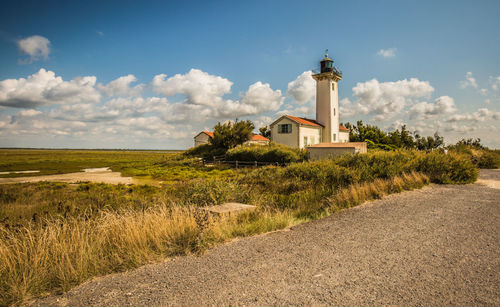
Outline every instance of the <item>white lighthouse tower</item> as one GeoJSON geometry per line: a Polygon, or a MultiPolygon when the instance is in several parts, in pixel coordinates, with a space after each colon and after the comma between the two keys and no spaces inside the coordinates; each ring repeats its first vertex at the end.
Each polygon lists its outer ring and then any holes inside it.
{"type": "Polygon", "coordinates": [[[321,69],[320,73],[311,76],[317,81],[316,92],[316,121],[325,127],[322,130],[322,142],[327,143],[336,143],[340,142],[339,133],[339,113],[338,90],[338,83],[342,78],[342,73],[333,66],[333,60],[328,57],[326,53],[324,58],[321,62],[321,69]]]}

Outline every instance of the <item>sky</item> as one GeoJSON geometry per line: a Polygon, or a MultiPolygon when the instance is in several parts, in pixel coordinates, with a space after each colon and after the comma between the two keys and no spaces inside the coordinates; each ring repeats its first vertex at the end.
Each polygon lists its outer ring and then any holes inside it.
{"type": "Polygon", "coordinates": [[[326,50],[344,76],[339,84],[340,122],[363,122],[376,125],[387,131],[406,125],[408,129],[422,135],[441,134],[449,145],[463,138],[480,138],[489,148],[500,148],[500,17],[500,1],[122,1],[3,1],[0,12],[0,147],[162,149],[183,149],[193,146],[193,138],[200,130],[209,130],[218,122],[237,119],[253,121],[257,128],[271,123],[283,114],[315,118],[315,84],[310,71],[317,70],[326,50]]]}

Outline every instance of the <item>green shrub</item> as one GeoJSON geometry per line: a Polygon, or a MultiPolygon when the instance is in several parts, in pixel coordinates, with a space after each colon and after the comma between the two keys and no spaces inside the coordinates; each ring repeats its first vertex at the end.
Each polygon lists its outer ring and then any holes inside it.
{"type": "Polygon", "coordinates": [[[181,194],[180,198],[189,204],[193,204],[197,206],[206,206],[217,205],[235,199],[238,189],[239,191],[237,184],[232,181],[219,179],[197,179],[189,182],[179,187],[177,191],[181,194]]]}
{"type": "Polygon", "coordinates": [[[500,167],[500,151],[496,150],[490,150],[486,148],[481,148],[477,146],[462,144],[457,144],[459,145],[450,146],[450,152],[460,153],[467,156],[474,165],[481,169],[492,169],[500,167]]]}
{"type": "Polygon", "coordinates": [[[427,174],[432,182],[445,184],[454,183],[472,183],[478,178],[478,170],[468,157],[466,155],[453,152],[446,154],[437,151],[426,154],[420,154],[418,160],[416,170],[427,174]]]}
{"type": "Polygon", "coordinates": [[[377,178],[388,178],[405,173],[411,172],[414,168],[413,164],[417,153],[413,151],[400,150],[391,152],[383,151],[377,151],[359,155],[345,155],[335,159],[335,163],[341,166],[354,169],[358,172],[360,180],[363,181],[371,180],[377,178]]]}
{"type": "Polygon", "coordinates": [[[240,146],[229,150],[226,154],[226,159],[230,161],[246,161],[269,162],[287,163],[304,161],[307,158],[306,151],[301,149],[296,149],[283,145],[270,143],[269,145],[254,145],[240,146]]]}
{"type": "Polygon", "coordinates": [[[207,159],[213,158],[211,157],[216,156],[224,155],[226,151],[225,149],[221,148],[215,148],[212,144],[208,143],[204,144],[193,147],[187,150],[184,154],[185,156],[192,157],[199,157],[207,159]]]}
{"type": "Polygon", "coordinates": [[[301,163],[294,163],[284,169],[283,176],[292,180],[306,181],[310,181],[315,185],[322,184],[326,184],[337,187],[349,185],[356,180],[359,180],[353,171],[342,166],[337,165],[331,160],[322,160],[318,161],[301,163]]]}
{"type": "Polygon", "coordinates": [[[479,157],[477,165],[480,169],[492,169],[497,167],[495,159],[496,158],[494,153],[486,151],[484,151],[480,157],[479,157]]]}

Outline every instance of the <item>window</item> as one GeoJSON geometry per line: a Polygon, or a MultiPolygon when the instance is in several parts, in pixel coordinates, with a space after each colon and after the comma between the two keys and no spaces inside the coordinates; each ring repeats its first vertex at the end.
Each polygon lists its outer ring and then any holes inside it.
{"type": "Polygon", "coordinates": [[[334,132],[333,137],[333,141],[336,141],[336,134],[334,132]]]}
{"type": "Polygon", "coordinates": [[[332,115],[336,116],[336,108],[332,109],[335,111],[333,112],[334,114],[332,115]]]}
{"type": "Polygon", "coordinates": [[[304,146],[305,146],[309,145],[307,143],[307,136],[304,136],[304,146]]]}
{"type": "Polygon", "coordinates": [[[336,83],[332,82],[332,91],[336,90],[335,89],[335,84],[336,83]]]}
{"type": "Polygon", "coordinates": [[[278,133],[284,133],[282,134],[291,133],[292,131],[292,125],[290,124],[281,124],[279,125],[278,126],[278,133]]]}

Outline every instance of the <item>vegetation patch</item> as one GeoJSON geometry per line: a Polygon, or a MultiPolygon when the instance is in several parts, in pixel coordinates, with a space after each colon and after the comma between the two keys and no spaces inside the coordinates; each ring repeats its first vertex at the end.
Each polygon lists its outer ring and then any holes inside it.
{"type": "MultiPolygon", "coordinates": [[[[131,161],[104,161],[103,166],[120,167],[124,170],[166,179],[161,187],[84,183],[78,184],[40,183],[0,185],[0,305],[17,303],[27,298],[39,296],[49,292],[65,291],[91,277],[122,271],[171,256],[202,252],[213,245],[238,236],[245,236],[280,229],[306,221],[323,217],[342,209],[357,205],[367,200],[380,198],[388,194],[421,187],[429,182],[442,183],[467,183],[476,180],[480,163],[474,161],[475,149],[470,151],[450,149],[447,154],[444,150],[422,151],[412,150],[374,151],[361,155],[348,155],[329,160],[294,162],[285,167],[270,166],[258,168],[232,169],[201,166],[197,159],[179,154],[160,154],[131,161]],[[242,202],[258,207],[255,211],[224,219],[211,216],[203,207],[230,201],[242,202]]],[[[251,146],[245,149],[259,151],[257,147],[251,146]]],[[[244,145],[230,150],[245,150],[244,145]]]]}
{"type": "Polygon", "coordinates": [[[307,154],[305,150],[301,149],[297,149],[282,145],[273,143],[266,145],[255,145],[241,146],[228,150],[225,155],[226,160],[231,161],[247,161],[251,162],[255,161],[260,162],[274,162],[283,163],[298,162],[307,160],[307,154]]]}

